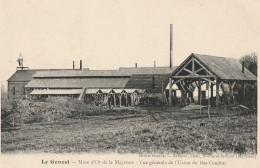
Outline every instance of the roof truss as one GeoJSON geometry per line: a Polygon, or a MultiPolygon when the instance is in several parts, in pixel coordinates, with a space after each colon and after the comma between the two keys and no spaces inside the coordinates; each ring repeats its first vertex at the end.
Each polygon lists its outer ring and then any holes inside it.
{"type": "Polygon", "coordinates": [[[191,55],[190,59],[186,60],[186,63],[182,64],[182,67],[177,71],[173,77],[173,79],[192,78],[208,78],[215,77],[215,75],[205,66],[201,63],[200,62],[196,57],[192,56],[191,55]]]}

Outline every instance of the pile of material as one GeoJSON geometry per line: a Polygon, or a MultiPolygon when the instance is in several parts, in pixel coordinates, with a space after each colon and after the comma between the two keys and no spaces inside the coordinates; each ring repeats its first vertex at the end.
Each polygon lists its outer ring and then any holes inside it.
{"type": "Polygon", "coordinates": [[[95,110],[100,107],[94,107],[96,106],[86,104],[81,101],[74,99],[66,97],[52,97],[48,98],[44,101],[38,102],[40,101],[31,101],[26,99],[24,100],[18,100],[7,102],[7,103],[2,111],[5,115],[2,116],[2,126],[19,126],[25,124],[36,122],[50,122],[64,120],[69,117],[73,117],[73,113],[78,112],[89,112],[95,110]]]}
{"type": "Polygon", "coordinates": [[[193,104],[189,104],[191,105],[188,105],[182,108],[181,110],[184,111],[197,110],[199,110],[203,108],[203,107],[207,107],[205,106],[193,104]]]}

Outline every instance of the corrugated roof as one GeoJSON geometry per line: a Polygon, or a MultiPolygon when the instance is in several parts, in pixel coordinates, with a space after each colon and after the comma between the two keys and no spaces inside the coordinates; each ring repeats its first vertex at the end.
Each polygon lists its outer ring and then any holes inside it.
{"type": "Polygon", "coordinates": [[[85,88],[100,88],[98,89],[105,88],[124,88],[129,79],[130,78],[67,78],[59,79],[61,78],[56,79],[50,78],[45,78],[35,79],[35,78],[31,80],[25,87],[36,88],[85,88]]]}
{"type": "MultiPolygon", "coordinates": [[[[34,74],[38,71],[58,71],[62,69],[30,69],[28,70],[18,70],[6,81],[15,82],[28,82],[32,79],[34,74]]],[[[67,70],[70,71],[72,70],[67,70]]]]}
{"type": "Polygon", "coordinates": [[[40,71],[36,73],[35,73],[34,77],[40,78],[41,77],[98,77],[117,76],[131,76],[131,74],[126,72],[122,72],[117,70],[78,70],[70,71],[66,70],[62,70],[60,71],[40,71]]]}
{"type": "Polygon", "coordinates": [[[120,70],[78,70],[70,71],[72,70],[50,71],[40,71],[35,73],[34,76],[35,77],[39,78],[42,77],[109,77],[114,77],[116,76],[121,77],[126,76],[130,77],[133,74],[165,74],[172,73],[176,67],[174,67],[171,69],[170,69],[167,67],[146,67],[130,68],[126,68],[122,67],[118,69],[120,70]]]}
{"type": "Polygon", "coordinates": [[[34,95],[64,95],[77,94],[81,94],[83,91],[83,89],[59,89],[43,90],[38,90],[36,89],[34,90],[29,94],[34,95]]]}
{"type": "Polygon", "coordinates": [[[147,91],[153,93],[151,92],[161,93],[162,89],[162,87],[164,88],[166,87],[168,83],[168,79],[170,75],[171,74],[147,74],[143,75],[132,75],[128,82],[127,81],[126,88],[137,89],[146,89],[147,91]],[[152,88],[153,86],[153,76],[154,78],[154,88],[152,88]]]}
{"type": "Polygon", "coordinates": [[[219,77],[222,79],[237,80],[255,80],[257,79],[255,75],[245,68],[244,71],[244,73],[242,73],[242,66],[239,61],[239,60],[232,58],[221,57],[205,55],[197,54],[192,54],[214,73],[219,77]]]}
{"type": "Polygon", "coordinates": [[[132,74],[168,74],[173,72],[177,67],[178,66],[173,66],[171,70],[169,67],[121,67],[120,66],[119,71],[125,72],[128,72],[132,74]]]}

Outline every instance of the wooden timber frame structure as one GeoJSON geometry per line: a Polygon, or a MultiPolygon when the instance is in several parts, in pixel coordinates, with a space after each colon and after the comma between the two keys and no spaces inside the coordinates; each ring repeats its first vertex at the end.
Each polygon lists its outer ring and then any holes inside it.
{"type": "Polygon", "coordinates": [[[95,105],[99,104],[108,105],[108,103],[112,103],[110,105],[115,107],[120,106],[118,107],[124,106],[126,107],[131,106],[137,106],[141,98],[143,98],[145,94],[145,90],[143,89],[97,89],[96,92],[88,92],[88,88],[86,94],[87,95],[92,95],[94,98],[94,105],[95,105]]]}
{"type": "MultiPolygon", "coordinates": [[[[256,88],[256,77],[252,76],[248,70],[245,75],[244,71],[244,66],[243,68],[241,64],[241,72],[239,72],[237,63],[236,64],[236,68],[231,62],[230,68],[230,72],[224,72],[225,73],[232,73],[232,71],[236,71],[236,74],[230,74],[237,78],[223,79],[219,72],[216,72],[216,68],[218,64],[220,64],[221,57],[211,58],[211,60],[217,60],[214,63],[214,67],[212,68],[205,63],[205,58],[210,57],[215,57],[213,56],[208,56],[196,54],[192,54],[174,71],[169,79],[169,86],[176,84],[182,92],[182,98],[187,98],[187,93],[193,95],[194,87],[194,83],[198,90],[198,100],[202,99],[201,98],[201,85],[207,83],[208,86],[210,86],[211,94],[211,98],[213,98],[213,88],[215,85],[216,97],[216,107],[220,106],[220,98],[219,91],[221,87],[223,91],[222,83],[229,84],[230,90],[229,97],[234,97],[234,88],[235,84],[242,84],[243,101],[245,102],[246,94],[246,88],[249,84],[256,88]],[[244,79],[246,74],[250,76],[249,80],[244,79]],[[204,60],[200,59],[203,58],[204,60]]],[[[172,104],[172,92],[170,88],[169,99],[169,104],[172,104]]],[[[223,68],[219,70],[223,72],[223,68]]],[[[222,63],[222,68],[224,65],[222,63]]]]}

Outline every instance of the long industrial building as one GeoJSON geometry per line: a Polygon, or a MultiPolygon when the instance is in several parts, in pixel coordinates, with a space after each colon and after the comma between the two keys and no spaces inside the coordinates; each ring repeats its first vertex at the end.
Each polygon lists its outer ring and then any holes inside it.
{"type": "Polygon", "coordinates": [[[136,67],[138,66],[128,68],[122,67],[116,70],[91,70],[82,68],[78,69],[54,70],[18,70],[8,79],[8,94],[9,98],[17,98],[25,96],[34,96],[38,97],[55,96],[68,96],[80,99],[88,103],[96,103],[104,101],[108,96],[111,97],[114,106],[130,106],[153,103],[148,97],[160,99],[160,102],[168,104],[174,104],[175,98],[182,98],[186,103],[198,103],[202,99],[214,99],[215,106],[219,106],[221,95],[231,95],[240,101],[245,101],[247,96],[251,96],[252,90],[256,90],[256,76],[246,69],[238,60],[231,58],[220,57],[196,54],[192,54],[177,67],[136,67]]]}

